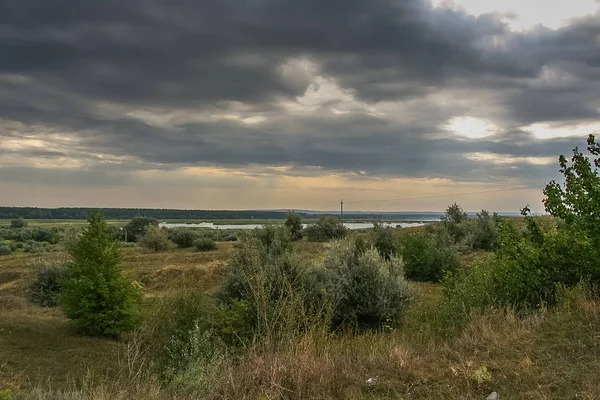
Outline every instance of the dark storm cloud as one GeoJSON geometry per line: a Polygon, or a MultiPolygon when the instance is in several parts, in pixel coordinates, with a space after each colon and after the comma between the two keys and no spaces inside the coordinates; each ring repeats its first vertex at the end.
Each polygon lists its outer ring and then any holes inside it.
{"type": "MultiPolygon", "coordinates": [[[[129,161],[120,168],[165,169],[189,165],[215,165],[231,167],[258,165],[292,165],[300,171],[314,167],[335,171],[364,171],[369,176],[449,177],[453,179],[485,181],[502,177],[545,178],[549,169],[516,162],[510,168],[464,157],[469,153],[491,153],[511,157],[553,156],[578,143],[573,139],[537,140],[529,134],[512,128],[537,122],[593,121],[600,117],[600,14],[576,20],[569,26],[555,31],[541,28],[530,32],[512,32],[492,15],[476,17],[448,9],[433,8],[423,0],[200,0],[103,0],[21,1],[7,0],[0,3],[0,119],[23,122],[26,128],[0,130],[0,139],[61,133],[71,135],[78,140],[36,156],[93,159],[98,152],[139,159],[139,164],[129,161]],[[421,110],[412,110],[410,122],[403,123],[357,112],[353,115],[300,117],[285,112],[281,100],[295,101],[311,85],[313,77],[292,60],[311,59],[319,74],[332,79],[360,100],[372,104],[384,101],[409,101],[452,89],[463,90],[475,106],[479,95],[495,93],[492,106],[510,129],[493,137],[467,141],[456,138],[440,129],[450,117],[468,113],[470,106],[449,104],[443,106],[424,99],[421,110]],[[177,125],[150,124],[132,116],[131,109],[171,111],[184,108],[225,113],[241,104],[249,115],[265,115],[268,121],[254,125],[231,121],[190,122],[177,125]]],[[[337,101],[329,101],[320,109],[334,109],[337,101]]]]}

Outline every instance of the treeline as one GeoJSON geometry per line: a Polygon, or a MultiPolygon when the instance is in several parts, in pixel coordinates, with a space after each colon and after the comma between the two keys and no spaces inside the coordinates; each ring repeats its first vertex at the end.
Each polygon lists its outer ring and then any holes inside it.
{"type": "Polygon", "coordinates": [[[204,219],[208,220],[227,219],[286,219],[286,213],[281,211],[254,211],[250,210],[246,211],[222,210],[193,210],[159,209],[115,208],[47,208],[25,207],[0,207],[0,219],[15,219],[21,217],[27,219],[88,219],[94,211],[98,211],[108,219],[131,219],[137,216],[142,216],[160,219],[204,219]]]}
{"type": "MultiPolygon", "coordinates": [[[[19,218],[48,220],[55,219],[89,219],[94,211],[98,211],[107,219],[130,219],[140,216],[164,220],[179,220],[200,219],[207,220],[238,219],[260,219],[285,220],[288,212],[282,211],[240,210],[190,210],[168,209],[120,208],[74,208],[70,207],[52,208],[22,207],[0,207],[0,219],[15,219],[19,218]]],[[[418,221],[426,219],[437,219],[440,215],[433,213],[396,214],[384,213],[380,214],[374,213],[345,213],[345,220],[350,221],[360,220],[365,221],[418,221]]],[[[315,219],[328,214],[297,212],[302,218],[315,219]]]]}

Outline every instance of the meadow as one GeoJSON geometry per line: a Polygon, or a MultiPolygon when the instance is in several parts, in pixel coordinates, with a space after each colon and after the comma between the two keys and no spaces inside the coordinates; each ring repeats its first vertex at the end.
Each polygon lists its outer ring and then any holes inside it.
{"type": "MultiPolygon", "coordinates": [[[[202,398],[261,399],[281,398],[364,399],[405,398],[425,399],[444,398],[452,399],[483,398],[495,390],[504,398],[598,398],[600,367],[600,302],[587,294],[583,288],[575,288],[551,309],[544,307],[524,315],[512,307],[496,308],[474,315],[460,332],[449,336],[439,334],[436,319],[443,302],[442,284],[414,282],[418,292],[416,300],[408,309],[401,325],[385,332],[372,331],[357,335],[350,332],[331,334],[308,334],[269,348],[258,345],[247,350],[228,365],[219,367],[210,384],[203,386],[202,398]]],[[[152,376],[150,364],[137,365],[136,334],[127,334],[119,339],[88,337],[77,333],[59,308],[45,308],[29,303],[28,286],[33,277],[30,265],[40,258],[61,257],[61,249],[54,252],[30,254],[17,252],[0,258],[0,392],[7,390],[4,398],[45,399],[145,399],[198,398],[198,391],[174,389],[152,376]]],[[[161,301],[193,290],[213,295],[224,278],[236,242],[219,242],[216,250],[205,252],[176,248],[155,252],[136,247],[122,249],[122,268],[133,275],[144,288],[144,308],[149,312],[161,301]]],[[[320,260],[329,243],[303,240],[290,243],[294,252],[309,260],[320,260]]],[[[467,268],[487,256],[481,250],[460,254],[461,268],[467,268]]],[[[391,230],[396,238],[425,230],[421,228],[391,230]]],[[[352,238],[370,239],[370,233],[355,233],[352,238]]]]}

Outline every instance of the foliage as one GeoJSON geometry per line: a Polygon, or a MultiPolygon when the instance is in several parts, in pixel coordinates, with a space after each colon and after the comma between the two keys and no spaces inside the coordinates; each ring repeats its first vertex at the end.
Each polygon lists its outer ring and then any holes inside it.
{"type": "Polygon", "coordinates": [[[442,221],[454,224],[459,224],[467,220],[468,220],[468,215],[461,206],[459,206],[456,202],[451,205],[445,210],[445,215],[442,217],[442,221]]]}
{"type": "Polygon", "coordinates": [[[23,228],[27,226],[27,221],[24,220],[23,217],[19,217],[19,218],[11,220],[10,227],[13,229],[19,228],[23,228]]]}
{"type": "Polygon", "coordinates": [[[103,217],[99,214],[94,214],[89,221],[89,225],[83,230],[81,238],[70,251],[73,261],[69,266],[65,279],[60,282],[61,289],[60,303],[67,317],[73,321],[75,325],[81,332],[91,335],[117,336],[124,332],[133,329],[140,315],[141,291],[138,285],[132,280],[122,274],[120,268],[120,246],[113,238],[103,217]]]}
{"type": "Polygon", "coordinates": [[[314,293],[317,281],[312,278],[310,265],[296,254],[289,251],[288,244],[290,237],[289,231],[283,227],[267,227],[245,235],[236,243],[235,250],[230,260],[226,276],[219,290],[218,297],[221,303],[229,308],[236,304],[246,305],[246,320],[250,322],[254,340],[263,343],[279,343],[288,339],[323,322],[325,307],[320,296],[309,296],[308,293],[314,293]]]}
{"type": "Polygon", "coordinates": [[[32,303],[45,307],[54,307],[59,305],[60,283],[66,276],[68,269],[68,264],[70,260],[66,257],[59,255],[53,255],[30,260],[28,264],[34,273],[34,278],[29,285],[29,298],[32,303]]]}
{"type": "Polygon", "coordinates": [[[206,237],[204,237],[196,240],[195,239],[194,246],[195,246],[197,251],[209,251],[216,250],[217,248],[216,242],[210,238],[206,237]]]}
{"type": "Polygon", "coordinates": [[[498,237],[498,224],[500,220],[499,216],[495,212],[492,216],[487,210],[482,210],[472,222],[472,226],[471,230],[472,234],[472,249],[479,250],[491,251],[496,250],[498,237]]]}
{"type": "Polygon", "coordinates": [[[225,346],[236,346],[240,344],[238,337],[247,337],[251,336],[249,325],[244,319],[246,315],[235,307],[227,308],[219,307],[212,298],[200,292],[191,291],[181,293],[172,298],[164,299],[156,306],[156,310],[144,323],[142,330],[146,335],[145,339],[147,348],[151,355],[161,379],[168,382],[182,382],[185,376],[191,372],[202,372],[207,373],[206,368],[214,368],[213,362],[224,356],[227,350],[225,346]]]}
{"type": "Polygon", "coordinates": [[[463,241],[468,231],[468,216],[466,212],[456,203],[454,203],[448,207],[442,219],[442,223],[452,237],[455,243],[459,243],[463,241]]]}
{"type": "Polygon", "coordinates": [[[302,239],[303,235],[302,231],[303,231],[302,221],[300,215],[297,213],[289,212],[286,217],[285,226],[289,229],[291,233],[291,237],[294,241],[302,239]]]}
{"type": "Polygon", "coordinates": [[[63,232],[64,231],[56,227],[46,228],[41,227],[37,227],[32,230],[32,239],[37,242],[47,242],[53,244],[57,244],[61,239],[63,232]]]}
{"type": "Polygon", "coordinates": [[[325,286],[327,295],[330,299],[334,308],[332,319],[334,326],[346,324],[358,329],[371,328],[380,328],[399,324],[406,307],[414,295],[413,289],[404,277],[403,264],[400,258],[391,257],[387,260],[380,256],[376,249],[369,249],[365,251],[357,251],[356,242],[349,240],[332,241],[330,248],[326,252],[323,267],[327,273],[325,286]]]}
{"type": "Polygon", "coordinates": [[[375,224],[372,232],[373,240],[373,244],[378,251],[381,256],[388,260],[395,256],[399,254],[399,244],[393,228],[384,228],[379,224],[375,224]]]}
{"type": "Polygon", "coordinates": [[[145,235],[149,227],[158,227],[158,220],[154,218],[140,216],[136,216],[128,223],[125,229],[127,230],[127,241],[134,241],[138,240],[145,235]]]}
{"type": "Polygon", "coordinates": [[[9,243],[5,242],[0,242],[0,256],[10,255],[12,252],[9,243]]]}
{"type": "Polygon", "coordinates": [[[169,230],[169,239],[174,243],[180,248],[186,248],[193,247],[195,242],[198,238],[198,234],[194,231],[190,229],[180,228],[169,230]]]}
{"type": "Polygon", "coordinates": [[[258,229],[244,235],[235,245],[235,250],[230,259],[225,278],[219,292],[220,299],[227,303],[233,299],[249,301],[251,294],[250,279],[259,273],[266,272],[268,281],[274,282],[270,290],[273,294],[268,297],[275,299],[280,296],[284,290],[282,286],[290,282],[298,282],[298,276],[302,273],[301,270],[304,266],[296,263],[296,259],[289,258],[288,243],[290,239],[288,230],[282,227],[268,226],[262,229],[258,229]]]}
{"type": "Polygon", "coordinates": [[[404,266],[406,277],[410,279],[421,281],[440,282],[446,273],[457,270],[459,266],[458,253],[451,237],[447,230],[443,229],[439,229],[433,232],[416,232],[403,235],[401,239],[401,253],[405,266],[404,266]]]}
{"type": "Polygon", "coordinates": [[[562,230],[554,229],[546,233],[539,227],[539,220],[527,216],[529,222],[525,236],[511,223],[504,221],[499,224],[499,247],[496,253],[479,262],[470,268],[459,271],[445,280],[444,287],[447,307],[454,309],[453,315],[458,319],[457,315],[467,313],[473,309],[508,306],[518,309],[537,308],[554,305],[562,288],[574,287],[583,281],[597,281],[600,274],[600,269],[597,263],[597,252],[591,242],[585,237],[572,230],[562,230]]]}
{"type": "Polygon", "coordinates": [[[600,144],[596,142],[595,137],[591,135],[587,139],[589,156],[575,148],[570,163],[564,155],[559,156],[560,173],[564,175],[564,187],[555,181],[550,182],[544,189],[544,204],[547,212],[566,221],[567,224],[580,231],[584,232],[598,244],[600,240],[600,177],[597,172],[600,165],[600,144]]]}
{"type": "Polygon", "coordinates": [[[308,226],[305,231],[309,241],[321,242],[333,239],[339,239],[344,238],[347,234],[347,230],[336,216],[322,215],[315,223],[308,226]]]}
{"type": "Polygon", "coordinates": [[[140,238],[138,240],[138,244],[142,247],[149,250],[157,252],[161,251],[165,251],[172,247],[173,243],[169,239],[167,230],[163,228],[159,228],[151,224],[147,229],[145,234],[140,238]]]}

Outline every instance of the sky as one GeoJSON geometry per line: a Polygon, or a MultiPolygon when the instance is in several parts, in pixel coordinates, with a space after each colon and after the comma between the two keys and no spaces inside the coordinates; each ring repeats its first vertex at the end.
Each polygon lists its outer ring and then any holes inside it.
{"type": "Polygon", "coordinates": [[[455,201],[468,210],[517,211],[526,204],[541,213],[542,187],[552,179],[559,179],[557,155],[570,153],[575,146],[584,147],[587,134],[600,133],[600,3],[596,0],[199,0],[58,0],[4,0],[0,8],[0,205],[54,207],[69,206],[212,209],[338,209],[341,197],[347,210],[438,211],[455,201]]]}

